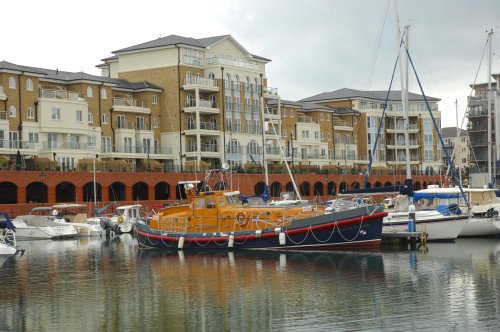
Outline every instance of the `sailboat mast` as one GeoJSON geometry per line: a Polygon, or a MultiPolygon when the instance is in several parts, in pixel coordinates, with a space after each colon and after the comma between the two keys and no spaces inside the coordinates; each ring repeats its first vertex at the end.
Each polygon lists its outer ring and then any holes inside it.
{"type": "Polygon", "coordinates": [[[396,16],[396,24],[398,52],[398,56],[401,60],[399,66],[400,71],[401,89],[401,97],[404,117],[403,121],[404,125],[404,129],[406,164],[406,178],[411,179],[410,159],[409,144],[409,134],[408,132],[409,128],[408,105],[409,107],[408,98],[408,56],[406,50],[408,47],[408,41],[409,27],[408,25],[404,27],[404,40],[405,41],[401,42],[401,35],[398,12],[397,3],[395,0],[394,5],[396,16]],[[401,47],[403,47],[405,51],[404,54],[404,60],[402,59],[401,54],[401,47]],[[406,68],[403,71],[403,66],[406,68]]]}
{"type": "Polygon", "coordinates": [[[491,97],[491,73],[492,51],[492,39],[493,29],[488,34],[488,50],[489,48],[488,57],[488,71],[487,75],[488,75],[487,103],[488,115],[487,119],[488,131],[488,176],[489,186],[491,187],[494,183],[492,172],[492,147],[493,149],[492,140],[492,120],[491,97]]]}
{"type": "MultiPolygon", "coordinates": [[[[456,128],[456,136],[455,145],[453,149],[452,161],[453,160],[454,160],[456,166],[458,152],[457,148],[459,147],[461,128],[459,128],[458,111],[458,102],[456,98],[455,102],[456,128]]],[[[459,172],[459,180],[461,184],[462,182],[462,171],[460,167],[459,172]]]]}

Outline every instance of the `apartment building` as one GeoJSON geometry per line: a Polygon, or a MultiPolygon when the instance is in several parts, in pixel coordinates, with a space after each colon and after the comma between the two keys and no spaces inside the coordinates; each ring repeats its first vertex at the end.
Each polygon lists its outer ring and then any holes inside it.
{"type": "Polygon", "coordinates": [[[160,111],[156,101],[164,89],[146,81],[132,82],[90,75],[82,72],[77,73],[24,66],[2,61],[0,65],[0,155],[7,159],[20,155],[23,167],[36,161],[48,160],[56,162],[59,167],[70,170],[76,169],[80,160],[98,158],[106,160],[128,160],[126,167],[135,166],[148,158],[161,160],[169,157],[158,147],[159,134],[154,131],[160,117],[160,111]]]}
{"type": "Polygon", "coordinates": [[[276,160],[274,152],[277,145],[275,131],[280,128],[281,115],[279,107],[264,113],[264,105],[267,100],[280,100],[276,89],[267,87],[265,65],[271,60],[250,53],[230,35],[198,39],[171,35],[162,38],[114,51],[113,56],[103,59],[103,63],[97,66],[102,70],[102,76],[133,81],[148,81],[164,89],[159,96],[160,120],[160,146],[172,148],[173,164],[185,167],[204,165],[217,165],[225,162],[237,166],[253,163],[261,163],[265,155],[262,149],[267,148],[269,160],[276,160]]]}
{"type": "Polygon", "coordinates": [[[467,128],[471,146],[469,159],[470,163],[469,173],[470,173],[472,186],[480,186],[487,185],[494,182],[496,172],[496,183],[500,180],[499,172],[495,167],[495,160],[500,160],[500,145],[497,140],[500,135],[500,118],[494,115],[500,113],[500,87],[498,83],[500,80],[500,74],[495,74],[491,76],[494,80],[490,85],[487,83],[477,84],[473,86],[473,94],[468,98],[467,117],[468,121],[467,128]]]}
{"type": "MultiPolygon", "coordinates": [[[[420,171],[429,174],[436,174],[441,163],[440,144],[438,137],[438,131],[435,127],[431,116],[427,109],[423,96],[413,93],[409,93],[408,126],[404,125],[404,116],[400,91],[391,91],[388,95],[387,91],[365,91],[345,88],[339,90],[323,93],[301,100],[301,102],[311,102],[336,108],[341,107],[360,112],[359,116],[353,117],[352,128],[356,128],[354,139],[357,153],[354,163],[362,167],[368,164],[370,154],[373,150],[373,168],[387,168],[397,170],[404,170],[406,166],[406,149],[405,132],[408,132],[409,140],[408,144],[410,153],[409,159],[412,172],[420,171]],[[382,116],[385,105],[385,114],[382,122],[382,116]]],[[[441,117],[437,103],[440,99],[431,97],[427,97],[437,128],[440,128],[441,117]]]]}
{"type": "MultiPolygon", "coordinates": [[[[445,145],[444,149],[445,148],[453,162],[455,167],[463,171],[465,168],[469,166],[469,144],[467,131],[456,127],[446,127],[441,129],[441,134],[445,145]]],[[[443,153],[443,159],[447,156],[443,153]]]]}

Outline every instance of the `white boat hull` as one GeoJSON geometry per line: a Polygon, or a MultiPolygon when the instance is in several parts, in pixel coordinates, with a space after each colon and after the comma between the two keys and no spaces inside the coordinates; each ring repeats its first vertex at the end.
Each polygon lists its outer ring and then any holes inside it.
{"type": "Polygon", "coordinates": [[[62,238],[73,237],[77,235],[77,230],[71,225],[57,225],[59,226],[36,227],[32,227],[28,226],[20,227],[16,226],[16,235],[17,239],[45,239],[62,238]]]}
{"type": "Polygon", "coordinates": [[[462,230],[459,235],[461,237],[486,236],[490,236],[500,234],[500,220],[497,218],[482,218],[472,217],[467,224],[462,230]]]}
{"type": "Polygon", "coordinates": [[[6,256],[10,255],[14,255],[17,251],[17,250],[15,247],[8,244],[2,243],[0,241],[0,256],[2,256],[6,255],[6,256]]]}
{"type": "MultiPolygon", "coordinates": [[[[441,216],[431,213],[418,215],[415,227],[415,232],[426,232],[428,241],[448,241],[456,239],[468,223],[469,217],[461,215],[459,216],[441,216]]],[[[388,234],[408,231],[408,214],[394,214],[384,218],[382,234],[388,234]]]]}
{"type": "Polygon", "coordinates": [[[96,224],[75,223],[71,223],[71,224],[77,231],[77,236],[81,237],[96,236],[100,236],[102,235],[104,231],[100,225],[96,224]]]}

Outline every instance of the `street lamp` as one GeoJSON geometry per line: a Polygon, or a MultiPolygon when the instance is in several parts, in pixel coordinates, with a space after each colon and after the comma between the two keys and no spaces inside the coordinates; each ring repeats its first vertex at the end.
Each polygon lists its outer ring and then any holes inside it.
{"type": "Polygon", "coordinates": [[[45,199],[45,187],[44,180],[46,176],[46,174],[42,171],[39,176],[40,176],[40,178],[42,182],[42,206],[44,205],[45,199]]]}

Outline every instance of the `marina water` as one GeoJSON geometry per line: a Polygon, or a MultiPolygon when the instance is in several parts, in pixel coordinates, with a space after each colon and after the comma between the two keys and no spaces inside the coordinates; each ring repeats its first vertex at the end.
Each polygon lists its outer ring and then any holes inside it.
{"type": "Polygon", "coordinates": [[[500,238],[459,239],[454,243],[429,243],[427,251],[383,250],[379,252],[203,252],[139,250],[133,236],[126,234],[107,239],[103,238],[63,240],[18,241],[26,250],[25,256],[16,256],[0,262],[0,331],[74,330],[89,331],[168,331],[270,331],[393,330],[500,331],[500,238]]]}

